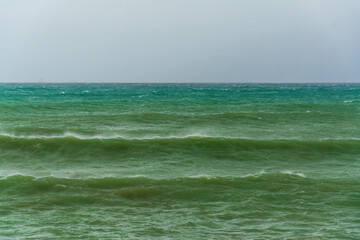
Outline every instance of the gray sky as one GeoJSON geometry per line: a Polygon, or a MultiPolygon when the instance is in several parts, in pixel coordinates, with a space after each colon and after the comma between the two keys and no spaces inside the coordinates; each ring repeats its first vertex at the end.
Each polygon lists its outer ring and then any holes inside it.
{"type": "Polygon", "coordinates": [[[38,0],[0,0],[0,82],[251,82],[360,82],[360,1],[356,0],[179,0],[38,0]]]}

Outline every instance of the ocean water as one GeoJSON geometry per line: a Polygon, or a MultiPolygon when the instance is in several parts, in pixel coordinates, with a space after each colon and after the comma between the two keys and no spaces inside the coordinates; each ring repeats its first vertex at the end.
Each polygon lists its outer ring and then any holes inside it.
{"type": "Polygon", "coordinates": [[[0,89],[0,239],[360,239],[360,84],[311,85],[289,84],[285,85],[265,84],[256,85],[242,84],[1,84],[0,89]]]}

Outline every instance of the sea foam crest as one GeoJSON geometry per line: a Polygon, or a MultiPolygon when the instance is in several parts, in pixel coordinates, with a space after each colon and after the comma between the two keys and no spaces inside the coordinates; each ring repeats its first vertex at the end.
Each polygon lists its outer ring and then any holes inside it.
{"type": "Polygon", "coordinates": [[[243,178],[252,177],[260,177],[266,175],[277,174],[281,173],[279,174],[291,175],[305,178],[306,177],[305,174],[297,172],[290,170],[286,170],[278,172],[270,172],[263,170],[260,171],[255,173],[249,174],[245,174],[247,175],[242,176],[243,178]]]}
{"type": "Polygon", "coordinates": [[[211,135],[199,133],[186,134],[172,135],[154,135],[136,136],[132,136],[120,134],[100,134],[88,135],[71,132],[66,132],[62,134],[42,135],[19,135],[11,133],[0,132],[0,137],[8,137],[18,139],[54,139],[73,138],[83,140],[90,140],[94,139],[103,140],[113,139],[134,140],[142,140],[181,139],[193,138],[214,139],[246,140],[255,141],[311,141],[319,142],[328,141],[359,141],[360,139],[356,137],[344,138],[321,138],[315,139],[293,138],[274,138],[270,139],[264,138],[260,139],[256,138],[241,137],[233,136],[215,135],[211,135]]]}
{"type": "Polygon", "coordinates": [[[281,173],[291,175],[293,175],[305,178],[306,176],[302,173],[296,172],[289,170],[284,170],[286,171],[281,171],[281,173]]]}
{"type": "Polygon", "coordinates": [[[64,134],[44,135],[17,135],[10,133],[0,133],[0,136],[4,136],[14,138],[35,139],[39,139],[62,138],[69,138],[69,137],[86,140],[87,139],[115,139],[136,140],[140,140],[163,139],[177,139],[197,137],[202,138],[232,138],[236,139],[235,137],[215,136],[208,135],[196,133],[192,134],[176,135],[170,135],[164,136],[158,135],[138,137],[128,136],[119,134],[107,135],[101,134],[89,135],[85,135],[72,132],[65,132],[64,134]]]}

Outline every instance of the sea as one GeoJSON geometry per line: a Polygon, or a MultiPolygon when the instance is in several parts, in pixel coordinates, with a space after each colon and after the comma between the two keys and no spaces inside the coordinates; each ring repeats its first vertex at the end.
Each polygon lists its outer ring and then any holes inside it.
{"type": "Polygon", "coordinates": [[[93,84],[0,83],[0,239],[360,239],[360,84],[93,84]]]}

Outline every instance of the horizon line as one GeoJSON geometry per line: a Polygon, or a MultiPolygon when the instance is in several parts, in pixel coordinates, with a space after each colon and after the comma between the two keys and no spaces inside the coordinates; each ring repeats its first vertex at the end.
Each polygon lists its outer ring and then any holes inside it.
{"type": "Polygon", "coordinates": [[[44,82],[32,81],[30,82],[0,82],[0,84],[215,84],[213,85],[220,84],[360,84],[360,82],[44,82]]]}

